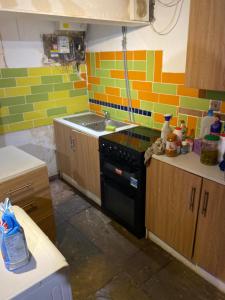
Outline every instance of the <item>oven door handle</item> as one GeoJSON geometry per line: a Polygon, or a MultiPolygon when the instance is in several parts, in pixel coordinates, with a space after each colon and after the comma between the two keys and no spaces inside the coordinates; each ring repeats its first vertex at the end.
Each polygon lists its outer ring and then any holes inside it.
{"type": "Polygon", "coordinates": [[[102,172],[103,176],[106,172],[106,174],[109,173],[115,174],[119,176],[123,177],[128,180],[131,177],[135,177],[135,175],[136,174],[125,171],[122,169],[110,163],[106,163],[103,165],[102,172]]]}

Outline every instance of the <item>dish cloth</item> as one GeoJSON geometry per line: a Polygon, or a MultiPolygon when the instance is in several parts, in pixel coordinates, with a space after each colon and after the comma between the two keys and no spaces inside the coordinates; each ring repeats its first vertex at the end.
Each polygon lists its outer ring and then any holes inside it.
{"type": "Polygon", "coordinates": [[[144,156],[145,160],[144,162],[146,166],[148,164],[153,154],[160,155],[164,154],[166,146],[164,140],[162,138],[158,138],[146,151],[144,156]]]}

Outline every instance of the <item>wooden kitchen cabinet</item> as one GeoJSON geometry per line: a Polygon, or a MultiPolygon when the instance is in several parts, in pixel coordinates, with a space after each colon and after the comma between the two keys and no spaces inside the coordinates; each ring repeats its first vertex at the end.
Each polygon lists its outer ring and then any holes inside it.
{"type": "Polygon", "coordinates": [[[221,280],[225,281],[225,186],[203,178],[203,182],[200,207],[197,227],[196,238],[194,253],[194,262],[198,265],[203,268],[216,277],[221,279],[221,280]]]}
{"type": "Polygon", "coordinates": [[[75,130],[65,125],[58,122],[54,122],[55,138],[56,145],[57,161],[59,169],[61,175],[65,174],[71,178],[75,182],[75,186],[78,188],[88,196],[91,197],[94,195],[93,198],[94,202],[96,197],[100,200],[100,167],[98,147],[98,138],[95,137],[80,131],[75,130]]]}
{"type": "Polygon", "coordinates": [[[194,175],[170,165],[153,159],[147,170],[146,212],[146,228],[177,251],[187,258],[191,259],[192,255],[195,231],[198,209],[200,192],[202,179],[198,176],[194,175]]]}
{"type": "Polygon", "coordinates": [[[45,166],[29,172],[27,172],[24,174],[0,183],[0,199],[2,200],[9,197],[13,205],[16,205],[24,209],[29,215],[39,226],[48,236],[52,241],[55,241],[55,227],[52,204],[51,196],[50,192],[48,176],[47,167],[45,166]]]}
{"type": "Polygon", "coordinates": [[[225,91],[225,22],[224,16],[225,8],[225,1],[219,0],[207,0],[209,1],[201,0],[191,0],[189,30],[187,50],[186,68],[185,85],[188,87],[192,87],[209,90],[216,90],[225,91]]]}

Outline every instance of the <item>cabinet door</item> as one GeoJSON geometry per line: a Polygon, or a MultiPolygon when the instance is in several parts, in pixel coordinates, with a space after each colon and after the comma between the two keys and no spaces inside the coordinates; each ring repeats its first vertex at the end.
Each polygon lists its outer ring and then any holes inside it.
{"type": "Polygon", "coordinates": [[[217,0],[191,0],[189,31],[187,52],[186,69],[185,84],[189,87],[194,87],[202,89],[214,90],[218,90],[225,91],[225,76],[224,78],[225,70],[225,21],[224,17],[225,7],[225,1],[217,0]]]}
{"type": "Polygon", "coordinates": [[[153,233],[170,246],[183,255],[191,260],[193,250],[193,246],[198,208],[202,178],[165,163],[152,159],[147,171],[146,214],[146,228],[153,233]]]}
{"type": "Polygon", "coordinates": [[[216,277],[221,279],[221,280],[225,281],[225,186],[221,185],[209,180],[203,179],[203,184],[200,208],[199,213],[197,228],[195,248],[194,255],[194,261],[200,266],[216,277]]]}
{"type": "Polygon", "coordinates": [[[60,123],[54,121],[54,128],[55,138],[56,150],[57,162],[60,173],[63,173],[67,175],[72,177],[72,167],[71,158],[73,154],[73,146],[72,133],[72,129],[69,127],[60,123]]]}
{"type": "Polygon", "coordinates": [[[100,198],[100,166],[99,159],[98,142],[98,138],[92,136],[79,131],[73,130],[72,136],[74,147],[74,160],[76,160],[73,166],[73,177],[78,183],[82,187],[87,190],[91,192],[100,198]]]}

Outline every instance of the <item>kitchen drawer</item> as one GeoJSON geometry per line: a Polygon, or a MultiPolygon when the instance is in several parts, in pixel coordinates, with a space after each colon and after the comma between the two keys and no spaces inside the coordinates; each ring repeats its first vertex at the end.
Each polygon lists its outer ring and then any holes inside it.
{"type": "Polygon", "coordinates": [[[9,197],[12,203],[20,206],[21,205],[17,202],[22,199],[26,198],[44,190],[49,187],[48,175],[46,167],[41,167],[41,168],[19,176],[4,182],[0,184],[0,202],[4,200],[7,197],[9,197]]]}
{"type": "Polygon", "coordinates": [[[37,223],[37,224],[42,230],[49,238],[52,242],[55,242],[55,222],[54,217],[55,216],[51,215],[46,218],[37,223]]]}

